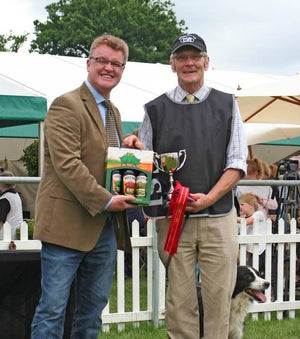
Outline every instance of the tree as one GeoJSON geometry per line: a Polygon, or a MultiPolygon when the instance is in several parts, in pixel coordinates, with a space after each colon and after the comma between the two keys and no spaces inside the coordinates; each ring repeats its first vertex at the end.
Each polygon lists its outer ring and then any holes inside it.
{"type": "Polygon", "coordinates": [[[12,52],[18,52],[19,49],[27,39],[28,33],[23,35],[13,35],[12,31],[11,30],[9,35],[0,35],[0,51],[3,52],[9,51],[12,52]]]}
{"type": "Polygon", "coordinates": [[[106,33],[121,37],[129,44],[129,61],[168,63],[171,44],[176,36],[186,31],[185,23],[182,19],[179,23],[172,8],[174,4],[169,0],[165,1],[155,0],[60,0],[45,7],[48,12],[47,22],[43,23],[38,20],[34,21],[36,38],[31,44],[31,51],[60,55],[87,57],[90,46],[95,37],[106,33]]]}
{"type": "Polygon", "coordinates": [[[32,177],[38,176],[38,156],[39,142],[40,141],[36,140],[28,146],[23,150],[23,154],[21,158],[26,168],[27,174],[32,177]]]}

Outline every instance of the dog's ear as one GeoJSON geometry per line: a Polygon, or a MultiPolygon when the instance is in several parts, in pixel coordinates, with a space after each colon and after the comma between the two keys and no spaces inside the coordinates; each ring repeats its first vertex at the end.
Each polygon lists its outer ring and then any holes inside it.
{"type": "Polygon", "coordinates": [[[244,290],[246,286],[248,286],[250,282],[254,279],[254,274],[248,266],[237,266],[237,277],[234,292],[233,290],[232,298],[233,298],[244,290]]]}
{"type": "Polygon", "coordinates": [[[250,268],[254,271],[257,276],[261,276],[260,272],[253,267],[251,265],[250,268]]]}

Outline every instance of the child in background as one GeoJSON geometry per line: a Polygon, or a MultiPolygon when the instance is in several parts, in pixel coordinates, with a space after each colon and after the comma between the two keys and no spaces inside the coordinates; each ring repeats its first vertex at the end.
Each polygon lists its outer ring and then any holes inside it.
{"type": "MultiPolygon", "coordinates": [[[[253,222],[258,219],[259,227],[259,234],[266,234],[266,220],[263,212],[259,211],[257,199],[255,195],[251,193],[246,193],[241,195],[239,199],[240,207],[240,217],[237,217],[237,222],[240,223],[244,218],[247,226],[247,234],[253,234],[253,222]]],[[[259,270],[262,275],[264,273],[265,265],[265,257],[264,252],[266,247],[265,243],[259,243],[259,270]]],[[[247,264],[252,266],[253,244],[247,244],[247,264]]]]}
{"type": "MultiPolygon", "coordinates": [[[[266,219],[268,218],[269,210],[276,210],[278,206],[277,200],[272,195],[273,191],[270,186],[237,186],[237,197],[239,198],[242,194],[249,193],[253,193],[257,198],[258,205],[259,209],[264,213],[266,219]]],[[[265,173],[263,164],[261,160],[257,158],[252,159],[247,161],[247,175],[244,179],[253,180],[259,180],[264,179],[265,173]]]]}

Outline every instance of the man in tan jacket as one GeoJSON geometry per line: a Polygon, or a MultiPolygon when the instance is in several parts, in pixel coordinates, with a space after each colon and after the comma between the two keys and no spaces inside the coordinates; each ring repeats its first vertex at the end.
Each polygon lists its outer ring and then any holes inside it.
{"type": "MultiPolygon", "coordinates": [[[[72,330],[72,338],[97,338],[101,325],[101,313],[108,301],[115,264],[117,247],[113,221],[117,213],[136,206],[130,202],[135,198],[122,195],[113,195],[104,188],[106,151],[110,141],[105,127],[106,103],[109,99],[111,90],[120,82],[128,56],[128,46],[123,40],[107,35],[96,38],[91,47],[87,63],[88,79],[78,88],[55,99],[48,112],[45,120],[44,169],[37,196],[34,237],[42,241],[41,259],[42,271],[42,295],[32,322],[32,339],[49,338],[62,338],[66,308],[72,282],[75,281],[75,296],[76,302],[72,330]]],[[[121,146],[122,136],[120,114],[116,108],[112,105],[117,132],[117,141],[121,146]]]]}

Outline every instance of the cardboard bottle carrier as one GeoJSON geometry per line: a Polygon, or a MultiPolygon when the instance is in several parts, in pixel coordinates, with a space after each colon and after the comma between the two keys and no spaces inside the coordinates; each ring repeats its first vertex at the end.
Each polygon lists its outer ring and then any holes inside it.
{"type": "Polygon", "coordinates": [[[106,174],[105,187],[113,194],[118,194],[131,195],[135,197],[134,203],[138,205],[147,205],[150,203],[151,187],[153,164],[153,151],[140,150],[114,147],[108,147],[106,162],[106,174]]]}

